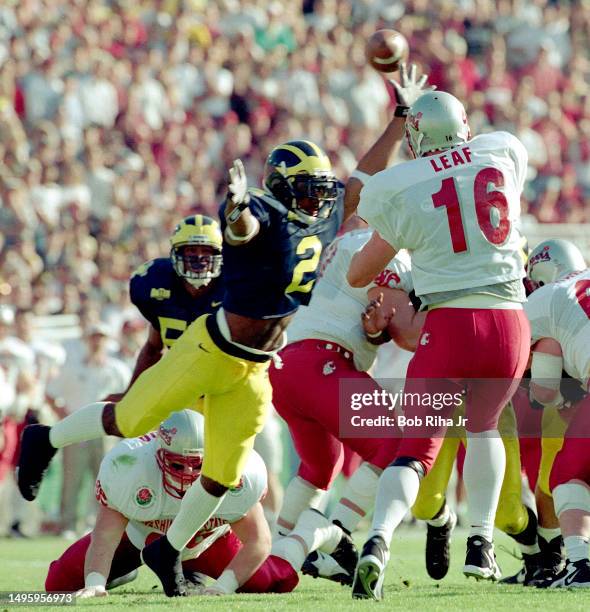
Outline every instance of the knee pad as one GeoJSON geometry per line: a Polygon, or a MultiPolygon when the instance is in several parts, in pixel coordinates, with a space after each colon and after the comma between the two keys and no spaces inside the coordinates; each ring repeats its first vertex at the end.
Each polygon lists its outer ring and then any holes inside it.
{"type": "Polygon", "coordinates": [[[397,457],[389,466],[407,467],[411,468],[417,473],[419,478],[421,479],[426,475],[426,470],[423,464],[418,460],[414,458],[410,457],[397,457]]]}
{"type": "Polygon", "coordinates": [[[562,512],[569,510],[581,510],[586,512],[590,512],[590,488],[586,485],[570,481],[570,482],[559,485],[552,490],[555,509],[558,518],[562,512]]]}

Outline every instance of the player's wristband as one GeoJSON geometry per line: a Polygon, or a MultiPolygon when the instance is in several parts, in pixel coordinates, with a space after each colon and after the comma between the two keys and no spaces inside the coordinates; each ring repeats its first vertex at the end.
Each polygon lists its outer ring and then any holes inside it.
{"type": "Polygon", "coordinates": [[[398,104],[395,109],[394,112],[394,117],[403,117],[403,118],[407,117],[408,112],[410,107],[398,104]]]}
{"type": "Polygon", "coordinates": [[[86,576],[85,583],[85,588],[97,587],[101,587],[105,588],[107,580],[104,576],[97,572],[91,572],[86,576]]]}
{"type": "Polygon", "coordinates": [[[369,338],[371,339],[375,339],[380,338],[383,334],[383,330],[381,330],[375,333],[369,333],[365,331],[365,335],[369,338]]]}
{"type": "Polygon", "coordinates": [[[249,194],[246,194],[246,199],[242,202],[236,205],[236,206],[230,213],[226,215],[226,219],[229,223],[233,223],[237,221],[245,209],[248,208],[250,199],[249,194]]]}
{"type": "Polygon", "coordinates": [[[240,586],[233,570],[227,570],[226,568],[217,580],[215,585],[228,594],[234,593],[240,586]]]}

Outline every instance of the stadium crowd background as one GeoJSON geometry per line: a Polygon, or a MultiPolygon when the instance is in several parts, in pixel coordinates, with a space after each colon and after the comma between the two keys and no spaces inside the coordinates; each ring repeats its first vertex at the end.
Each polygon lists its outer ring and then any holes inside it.
{"type": "MultiPolygon", "coordinates": [[[[121,355],[130,362],[145,333],[127,296],[128,277],[139,263],[169,253],[169,235],[179,218],[197,212],[215,215],[227,183],[227,170],[234,158],[243,158],[251,184],[260,183],[265,155],[278,142],[305,136],[327,149],[339,177],[345,179],[388,120],[394,104],[390,87],[364,60],[364,41],[378,27],[395,27],[408,38],[412,60],[430,72],[430,82],[465,101],[473,133],[502,128],[519,136],[531,158],[523,210],[532,223],[590,223],[590,0],[289,0],[3,0],[0,6],[0,380],[4,431],[45,406],[45,383],[64,365],[59,348],[38,345],[34,352],[35,366],[44,376],[33,375],[15,336],[26,346],[34,342],[25,330],[29,312],[40,318],[55,315],[79,316],[83,327],[100,319],[108,323],[121,355]]],[[[0,480],[7,480],[14,450],[5,445],[0,460],[0,480]]]]}

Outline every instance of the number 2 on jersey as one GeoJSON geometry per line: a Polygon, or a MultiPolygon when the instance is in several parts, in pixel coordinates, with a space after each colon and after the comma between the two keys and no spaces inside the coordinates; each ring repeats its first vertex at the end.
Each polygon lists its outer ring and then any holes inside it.
{"type": "MultiPolygon", "coordinates": [[[[503,243],[509,234],[511,225],[508,217],[509,207],[505,195],[500,191],[493,189],[489,190],[490,185],[497,188],[504,187],[504,177],[499,169],[489,167],[481,170],[474,179],[474,200],[478,224],[484,236],[488,242],[498,245],[503,243]],[[495,217],[493,224],[491,216],[493,213],[495,217]]],[[[460,203],[454,177],[448,177],[442,181],[441,189],[431,196],[435,208],[446,207],[453,252],[460,253],[467,250],[467,244],[460,203]]]]}
{"type": "Polygon", "coordinates": [[[322,244],[318,236],[312,235],[303,238],[296,247],[296,254],[302,257],[306,252],[311,251],[311,257],[306,259],[302,259],[294,268],[291,282],[284,292],[287,294],[297,292],[307,293],[311,291],[316,278],[310,280],[306,283],[302,283],[303,277],[305,273],[314,272],[318,266],[322,249],[322,244]]]}

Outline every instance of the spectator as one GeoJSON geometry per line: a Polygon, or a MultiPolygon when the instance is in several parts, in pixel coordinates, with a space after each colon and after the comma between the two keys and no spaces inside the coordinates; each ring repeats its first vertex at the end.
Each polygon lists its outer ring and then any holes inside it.
{"type": "MultiPolygon", "coordinates": [[[[55,404],[63,406],[63,416],[69,414],[85,404],[99,399],[116,392],[120,392],[126,388],[131,375],[127,366],[120,360],[109,356],[108,349],[110,330],[104,323],[96,323],[87,328],[84,337],[84,355],[81,359],[78,350],[67,355],[66,363],[59,375],[49,386],[48,391],[55,404]]],[[[93,480],[96,476],[105,450],[103,439],[79,445],[72,446],[63,451],[63,478],[61,502],[61,522],[62,534],[69,536],[78,529],[78,520],[77,511],[79,494],[85,474],[90,473],[93,480]]]]}

